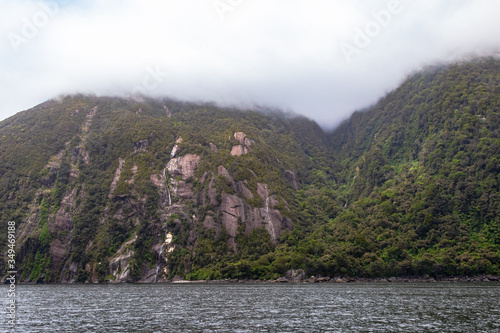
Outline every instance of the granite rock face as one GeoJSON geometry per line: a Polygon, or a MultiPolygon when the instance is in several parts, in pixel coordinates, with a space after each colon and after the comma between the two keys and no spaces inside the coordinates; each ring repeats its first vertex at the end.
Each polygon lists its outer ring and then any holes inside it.
{"type": "MultiPolygon", "coordinates": [[[[214,232],[214,237],[227,237],[227,250],[237,253],[238,245],[236,241],[240,233],[248,234],[258,228],[264,228],[269,234],[272,241],[277,243],[283,233],[292,228],[292,221],[279,210],[288,207],[285,200],[277,194],[273,194],[268,184],[257,181],[263,177],[244,165],[245,155],[255,149],[255,142],[242,132],[237,132],[219,148],[211,142],[205,144],[206,153],[213,157],[224,156],[219,163],[207,166],[202,153],[186,153],[189,147],[202,145],[195,142],[186,142],[180,137],[167,146],[173,148],[166,154],[169,159],[163,168],[152,169],[137,156],[151,154],[154,146],[153,140],[145,139],[132,142],[129,151],[115,157],[108,175],[102,208],[97,224],[100,229],[99,237],[91,238],[84,244],[83,255],[90,255],[102,241],[110,244],[122,238],[121,242],[108,247],[114,250],[105,260],[84,262],[72,261],[72,234],[78,221],[73,218],[83,212],[79,202],[86,200],[89,195],[84,185],[78,189],[76,185],[81,183],[81,166],[92,166],[93,161],[85,145],[98,109],[94,108],[86,116],[81,131],[79,144],[59,151],[45,163],[46,175],[41,181],[46,188],[34,196],[39,197],[52,197],[58,173],[62,167],[64,159],[69,157],[68,180],[56,210],[50,212],[46,218],[51,240],[48,250],[52,271],[62,272],[55,282],[68,283],[83,282],[82,275],[90,283],[102,282],[104,275],[108,282],[120,283],[133,282],[164,282],[171,273],[167,268],[170,255],[177,247],[194,254],[200,236],[198,227],[214,232]],[[142,224],[154,229],[154,236],[146,249],[139,249],[139,231],[142,224]],[[156,266],[137,262],[140,251],[150,252],[156,261],[156,266]],[[103,231],[111,226],[117,230],[129,229],[127,237],[116,234],[107,240],[103,231]],[[146,212],[150,203],[155,203],[153,215],[147,216],[146,212]],[[240,160],[238,165],[231,164],[227,157],[240,160]],[[148,192],[142,192],[138,188],[146,183],[148,192]],[[184,243],[178,244],[179,237],[185,239],[184,243]],[[183,234],[173,235],[174,229],[183,234]]],[[[31,204],[26,218],[18,229],[18,240],[21,247],[31,235],[39,231],[39,222],[44,209],[39,198],[31,204]]],[[[295,174],[287,171],[283,180],[293,183],[295,174]]]]}
{"type": "Polygon", "coordinates": [[[234,135],[235,140],[239,142],[240,144],[241,145],[236,145],[232,147],[231,154],[233,156],[241,156],[246,154],[251,150],[251,146],[254,142],[248,138],[247,137],[245,133],[241,132],[235,132],[234,135]]]}

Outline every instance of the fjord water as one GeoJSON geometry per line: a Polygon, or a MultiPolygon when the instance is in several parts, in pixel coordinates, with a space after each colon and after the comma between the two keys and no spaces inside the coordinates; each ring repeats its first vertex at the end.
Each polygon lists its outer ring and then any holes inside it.
{"type": "MultiPolygon", "coordinates": [[[[397,283],[357,283],[353,284],[176,284],[152,285],[18,285],[18,321],[14,332],[246,332],[500,332],[500,283],[397,283]]],[[[0,321],[2,327],[6,327],[5,314],[0,321]]],[[[0,290],[5,295],[7,290],[3,285],[0,290]]]]}

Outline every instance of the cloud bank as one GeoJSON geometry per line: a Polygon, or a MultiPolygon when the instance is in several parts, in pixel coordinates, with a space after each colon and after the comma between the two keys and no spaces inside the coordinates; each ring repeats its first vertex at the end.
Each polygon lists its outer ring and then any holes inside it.
{"type": "Polygon", "coordinates": [[[0,0],[0,71],[0,120],[61,94],[94,93],[98,95],[126,95],[141,93],[153,96],[168,96],[180,99],[213,101],[224,104],[242,105],[263,104],[294,111],[314,119],[326,127],[334,126],[358,109],[371,104],[398,85],[410,72],[437,61],[444,62],[472,55],[488,55],[500,51],[500,21],[497,16],[500,11],[500,2],[477,0],[419,0],[317,0],[313,2],[301,0],[161,0],[87,0],[73,1],[63,0],[19,1],[0,0]]]}

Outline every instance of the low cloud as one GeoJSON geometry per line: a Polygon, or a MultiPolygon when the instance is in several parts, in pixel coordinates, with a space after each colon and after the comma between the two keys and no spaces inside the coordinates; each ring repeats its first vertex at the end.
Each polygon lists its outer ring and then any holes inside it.
{"type": "Polygon", "coordinates": [[[0,70],[0,120],[60,94],[83,93],[128,96],[134,92],[192,100],[204,100],[236,105],[263,104],[294,111],[314,119],[326,127],[334,126],[355,111],[375,102],[387,92],[397,87],[408,73],[431,63],[450,61],[473,55],[487,55],[500,51],[499,28],[500,3],[480,0],[462,1],[356,0],[320,0],[313,2],[294,0],[202,0],[148,0],[14,1],[0,0],[2,11],[0,15],[0,70]]]}

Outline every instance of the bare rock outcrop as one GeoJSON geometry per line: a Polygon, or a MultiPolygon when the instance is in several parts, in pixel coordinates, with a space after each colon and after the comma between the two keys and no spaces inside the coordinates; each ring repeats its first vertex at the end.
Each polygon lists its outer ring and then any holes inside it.
{"type": "Polygon", "coordinates": [[[193,177],[195,169],[199,163],[200,159],[200,156],[193,154],[186,154],[186,155],[171,159],[167,165],[167,169],[171,177],[175,178],[179,176],[184,180],[186,180],[190,177],[193,177]]]}
{"type": "Polygon", "coordinates": [[[93,119],[99,109],[96,105],[87,115],[84,124],[82,125],[80,139],[81,137],[81,142],[79,146],[78,146],[73,149],[73,153],[72,164],[77,165],[80,159],[84,164],[88,165],[90,162],[90,156],[88,152],[85,147],[85,145],[90,128],[92,124],[93,119]]]}
{"type": "Polygon", "coordinates": [[[298,190],[299,187],[297,178],[295,170],[286,170],[285,173],[285,177],[295,190],[298,190]]]}
{"type": "Polygon", "coordinates": [[[125,180],[125,182],[129,184],[133,184],[138,171],[138,167],[139,166],[135,165],[131,168],[132,173],[132,177],[129,179],[125,180]]]}
{"type": "Polygon", "coordinates": [[[224,192],[221,197],[222,203],[221,202],[222,220],[222,224],[226,229],[230,237],[233,238],[236,236],[238,227],[240,222],[245,222],[245,217],[244,204],[241,198],[236,195],[231,195],[224,192]]]}
{"type": "Polygon", "coordinates": [[[115,174],[110,187],[110,191],[108,195],[108,198],[113,198],[113,195],[117,185],[120,178],[121,172],[125,163],[125,159],[119,158],[119,165],[115,172],[115,174]]]}
{"type": "MultiPolygon", "coordinates": [[[[215,230],[216,232],[216,233],[217,238],[220,234],[221,228],[219,224],[220,223],[217,223],[211,215],[206,215],[203,222],[203,225],[206,229],[211,230],[215,230]]],[[[214,212],[210,212],[208,213],[212,213],[214,212]]]]}
{"type": "Polygon", "coordinates": [[[131,248],[133,243],[137,240],[137,235],[129,241],[124,243],[120,248],[112,259],[110,259],[109,268],[111,274],[115,276],[114,282],[131,282],[129,263],[130,259],[134,256],[134,252],[131,248]]]}
{"type": "Polygon", "coordinates": [[[219,167],[218,165],[218,174],[223,177],[227,179],[232,185],[234,188],[235,184],[235,183],[231,175],[230,175],[228,171],[224,166],[220,165],[219,167]]]}
{"type": "Polygon", "coordinates": [[[243,182],[242,183],[241,181],[236,184],[237,191],[242,194],[243,197],[247,199],[253,199],[254,197],[253,193],[245,186],[243,182]]]}
{"type": "Polygon", "coordinates": [[[67,247],[71,236],[71,230],[73,226],[73,211],[76,205],[75,203],[76,189],[75,187],[71,192],[64,196],[60,204],[60,209],[56,212],[54,220],[51,220],[49,224],[49,228],[52,234],[55,235],[54,240],[52,241],[50,250],[52,255],[52,263],[53,267],[57,268],[65,256],[67,251],[67,247]]]}
{"type": "Polygon", "coordinates": [[[195,170],[198,165],[200,160],[200,156],[193,154],[188,154],[186,155],[171,159],[167,165],[167,169],[171,177],[170,185],[171,185],[173,194],[184,199],[189,199],[193,197],[192,187],[191,183],[185,181],[191,177],[194,177],[195,170]],[[177,179],[180,177],[181,180],[177,179]]]}
{"type": "Polygon", "coordinates": [[[241,132],[236,132],[234,133],[234,137],[240,144],[241,145],[236,145],[232,147],[231,154],[233,156],[239,156],[247,154],[251,149],[251,146],[254,141],[247,138],[245,133],[241,132]]]}
{"type": "Polygon", "coordinates": [[[209,146],[212,151],[217,152],[218,152],[218,148],[215,144],[211,143],[209,143],[209,146]]]}
{"type": "Polygon", "coordinates": [[[171,152],[171,158],[174,158],[175,156],[179,151],[179,145],[177,145],[183,142],[183,141],[182,137],[179,137],[176,141],[176,143],[173,148],[171,152]]]}
{"type": "Polygon", "coordinates": [[[279,238],[285,229],[292,229],[292,222],[288,217],[283,217],[279,210],[273,208],[279,204],[279,202],[275,196],[269,196],[269,192],[267,184],[258,183],[257,193],[262,199],[264,203],[264,208],[255,208],[254,210],[256,225],[262,223],[271,236],[271,238],[275,243],[279,238]]]}
{"type": "Polygon", "coordinates": [[[245,146],[249,148],[251,147],[252,143],[254,143],[254,141],[249,139],[244,132],[236,132],[234,135],[234,137],[240,144],[245,146]]]}
{"type": "Polygon", "coordinates": [[[215,186],[215,182],[213,176],[209,183],[208,192],[208,194],[210,205],[214,206],[218,206],[217,193],[215,186]]]}
{"type": "Polygon", "coordinates": [[[304,281],[306,276],[305,271],[302,269],[294,270],[296,269],[291,269],[286,272],[286,276],[285,276],[288,281],[297,282],[304,281]]]}
{"type": "Polygon", "coordinates": [[[246,134],[242,132],[235,132],[234,134],[234,138],[243,145],[244,143],[245,137],[246,139],[246,134]]]}
{"type": "Polygon", "coordinates": [[[248,149],[245,146],[241,145],[235,145],[237,146],[233,146],[230,154],[233,156],[239,156],[244,155],[248,153],[248,149]]]}

